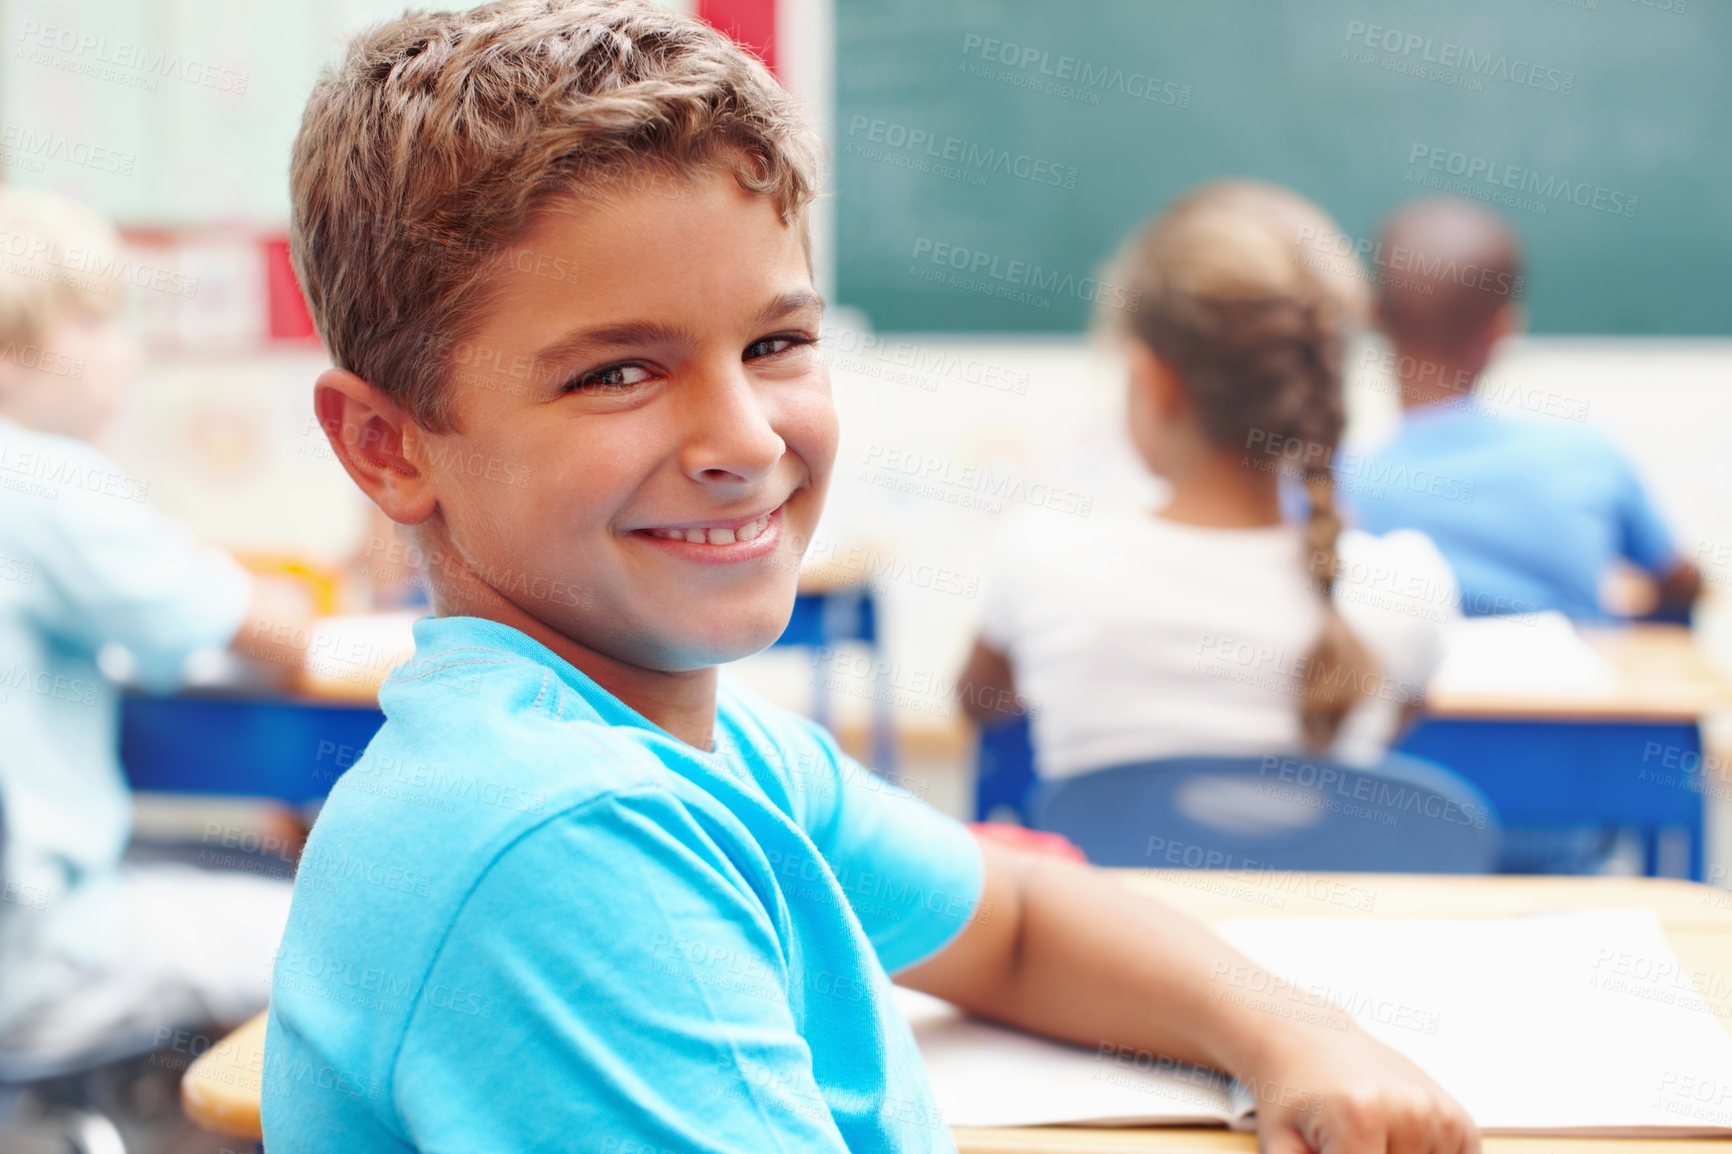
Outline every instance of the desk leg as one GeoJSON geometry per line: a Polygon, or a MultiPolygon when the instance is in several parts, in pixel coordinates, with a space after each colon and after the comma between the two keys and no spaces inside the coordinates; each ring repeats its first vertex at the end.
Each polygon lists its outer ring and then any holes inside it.
{"type": "Polygon", "coordinates": [[[874,682],[871,750],[872,768],[887,780],[895,783],[898,779],[895,751],[894,718],[894,692],[889,680],[886,662],[875,660],[876,672],[874,682]]]}
{"type": "Polygon", "coordinates": [[[829,690],[824,675],[823,648],[813,648],[810,653],[810,664],[812,672],[813,696],[811,709],[813,720],[820,726],[826,729],[830,729],[829,690]]]}

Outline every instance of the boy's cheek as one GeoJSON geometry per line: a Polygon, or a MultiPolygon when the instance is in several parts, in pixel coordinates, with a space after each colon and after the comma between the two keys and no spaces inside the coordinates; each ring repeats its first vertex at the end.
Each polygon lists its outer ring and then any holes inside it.
{"type": "Polygon", "coordinates": [[[779,423],[778,431],[791,452],[803,461],[814,490],[821,497],[826,491],[839,446],[839,420],[825,372],[787,420],[779,423]]]}

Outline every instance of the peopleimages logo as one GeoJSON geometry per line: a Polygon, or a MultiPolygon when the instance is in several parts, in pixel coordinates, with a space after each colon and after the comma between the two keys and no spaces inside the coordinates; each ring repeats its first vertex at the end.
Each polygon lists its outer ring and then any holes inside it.
{"type": "Polygon", "coordinates": [[[133,175],[137,155],[72,139],[51,131],[40,131],[17,124],[0,125],[0,152],[8,164],[20,165],[36,172],[44,171],[41,161],[51,160],[124,176],[133,175]]]}
{"type": "Polygon", "coordinates": [[[1438,41],[1432,37],[1350,19],[1345,38],[1349,46],[1343,54],[1364,63],[1376,61],[1348,56],[1355,44],[1400,58],[1424,74],[1424,66],[1450,70],[1473,78],[1498,80],[1566,95],[1573,93],[1574,73],[1546,66],[1518,57],[1512,58],[1503,53],[1483,52],[1448,40],[1438,41]]]}
{"type": "Polygon", "coordinates": [[[1343,257],[1351,268],[1357,261],[1365,261],[1375,269],[1415,274],[1426,281],[1449,280],[1461,286],[1515,299],[1521,299],[1525,285],[1524,278],[1506,271],[1399,245],[1386,246],[1382,241],[1367,237],[1358,237],[1308,225],[1301,228],[1298,243],[1328,256],[1343,257]]]}
{"type": "Polygon", "coordinates": [[[1062,296],[1069,296],[1115,308],[1135,307],[1139,299],[1139,293],[1124,286],[1093,277],[1078,278],[1072,274],[1016,259],[1005,260],[993,253],[917,236],[913,245],[912,258],[918,262],[922,260],[975,277],[1062,296]]]}
{"type": "Polygon", "coordinates": [[[239,95],[245,95],[251,78],[247,72],[170,53],[69,27],[40,24],[24,19],[19,37],[32,62],[101,79],[113,80],[154,92],[159,79],[170,78],[239,95]],[[61,59],[55,60],[51,53],[61,53],[61,59]]]}
{"type": "Polygon", "coordinates": [[[1406,181],[1545,214],[1550,202],[1563,201],[1600,212],[1632,218],[1636,216],[1640,197],[1585,181],[1576,181],[1480,156],[1415,141],[1410,148],[1406,181]],[[1445,183],[1443,176],[1435,173],[1459,179],[1445,183]]]}
{"type": "Polygon", "coordinates": [[[981,61],[997,64],[1029,74],[1030,81],[1045,80],[1046,84],[1032,83],[1020,85],[1084,100],[1092,104],[1099,103],[1098,92],[1113,91],[1128,97],[1181,108],[1189,107],[1192,91],[1188,84],[1161,79],[1151,74],[1098,64],[1061,54],[1055,58],[1051,52],[1041,48],[968,33],[964,38],[962,56],[977,56],[981,61]]]}
{"type": "MultiPolygon", "coordinates": [[[[941,136],[926,129],[855,114],[850,121],[849,138],[863,137],[867,145],[880,145],[932,161],[952,163],[975,174],[998,174],[1069,189],[1076,188],[1078,173],[1077,167],[1024,153],[1020,154],[948,135],[941,136]]],[[[858,152],[867,159],[882,159],[874,150],[858,152]]],[[[858,148],[851,142],[846,148],[858,148]]]]}

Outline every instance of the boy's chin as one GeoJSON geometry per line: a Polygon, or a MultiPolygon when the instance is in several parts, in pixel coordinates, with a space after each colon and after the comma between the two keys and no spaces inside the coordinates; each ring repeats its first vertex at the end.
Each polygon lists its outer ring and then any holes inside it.
{"type": "Polygon", "coordinates": [[[682,655],[682,663],[689,669],[727,664],[759,653],[773,646],[785,629],[786,617],[780,620],[761,625],[738,623],[721,636],[711,635],[705,637],[702,643],[682,655]]]}
{"type": "Polygon", "coordinates": [[[683,671],[734,662],[761,652],[775,644],[785,631],[792,614],[793,591],[790,587],[786,599],[774,598],[773,603],[723,604],[702,608],[695,604],[677,617],[662,624],[661,633],[671,643],[669,649],[677,655],[673,660],[683,671]]]}

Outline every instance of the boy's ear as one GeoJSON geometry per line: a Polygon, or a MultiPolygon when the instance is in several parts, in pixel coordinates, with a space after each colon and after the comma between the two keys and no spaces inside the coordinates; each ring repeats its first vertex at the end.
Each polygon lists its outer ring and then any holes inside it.
{"type": "Polygon", "coordinates": [[[1519,302],[1512,299],[1504,305],[1493,318],[1491,333],[1491,339],[1494,344],[1505,337],[1522,335],[1527,329],[1528,321],[1527,309],[1519,302]]]}
{"type": "Polygon", "coordinates": [[[372,384],[344,369],[332,368],[322,373],[314,384],[314,412],[337,458],[352,479],[392,521],[406,525],[419,524],[431,516],[439,504],[430,475],[418,462],[424,432],[409,414],[372,384]]]}

